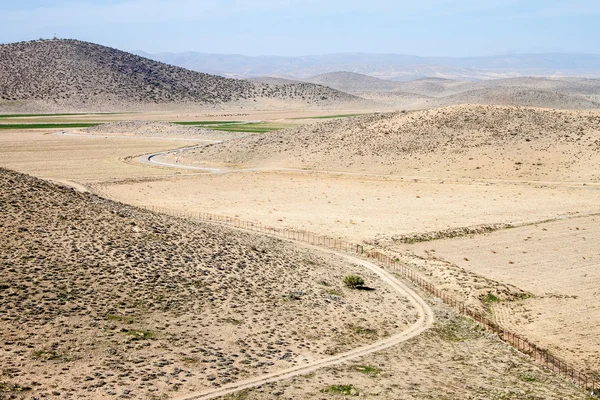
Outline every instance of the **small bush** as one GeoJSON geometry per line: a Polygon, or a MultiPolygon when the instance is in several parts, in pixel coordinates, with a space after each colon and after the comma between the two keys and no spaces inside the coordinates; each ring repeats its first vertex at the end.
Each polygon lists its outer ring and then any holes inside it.
{"type": "Polygon", "coordinates": [[[367,375],[378,375],[382,373],[381,369],[376,367],[365,365],[356,365],[351,368],[354,370],[360,372],[367,375]]]}
{"type": "Polygon", "coordinates": [[[323,393],[332,393],[346,395],[354,395],[358,394],[358,391],[352,386],[354,385],[332,385],[320,391],[323,393]]]}
{"type": "Polygon", "coordinates": [[[349,275],[344,278],[344,284],[348,287],[352,289],[355,289],[364,286],[365,282],[363,278],[359,276],[355,275],[349,275]]]}

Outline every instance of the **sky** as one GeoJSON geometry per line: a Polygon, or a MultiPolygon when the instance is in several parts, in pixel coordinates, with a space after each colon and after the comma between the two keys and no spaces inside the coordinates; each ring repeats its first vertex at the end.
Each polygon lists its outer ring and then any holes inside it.
{"type": "Polygon", "coordinates": [[[208,53],[293,56],[356,52],[452,57],[480,56],[522,53],[583,53],[600,54],[600,0],[410,0],[91,0],[24,0],[20,1],[0,0],[0,43],[6,43],[53,37],[79,39],[130,51],[141,50],[149,53],[194,51],[208,53]]]}

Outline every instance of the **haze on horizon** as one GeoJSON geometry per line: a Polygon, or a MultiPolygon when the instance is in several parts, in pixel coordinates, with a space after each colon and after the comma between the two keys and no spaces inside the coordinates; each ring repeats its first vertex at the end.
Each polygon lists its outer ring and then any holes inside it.
{"type": "Polygon", "coordinates": [[[600,54],[596,25],[600,12],[600,3],[589,0],[560,1],[556,0],[498,0],[492,3],[481,0],[423,0],[418,2],[386,0],[330,0],[326,2],[314,0],[201,0],[94,0],[83,3],[71,0],[0,2],[0,42],[5,43],[55,37],[80,39],[126,50],[142,50],[149,53],[195,51],[205,53],[293,56],[334,53],[379,53],[450,57],[480,56],[519,53],[583,53],[600,54]]]}

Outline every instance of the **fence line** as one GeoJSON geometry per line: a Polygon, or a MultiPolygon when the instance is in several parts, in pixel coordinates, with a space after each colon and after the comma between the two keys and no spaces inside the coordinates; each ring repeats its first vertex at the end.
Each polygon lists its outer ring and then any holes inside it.
{"type": "Polygon", "coordinates": [[[529,356],[544,367],[559,375],[567,378],[582,389],[600,397],[600,382],[591,376],[576,369],[547,350],[524,338],[502,327],[482,313],[470,308],[463,302],[439,289],[409,268],[387,255],[375,249],[365,249],[363,245],[334,238],[308,231],[273,227],[257,222],[246,221],[241,219],[202,212],[196,212],[173,210],[161,207],[152,206],[146,208],[151,211],[173,216],[218,223],[238,228],[302,242],[364,256],[374,259],[404,278],[409,280],[426,292],[438,298],[461,314],[470,318],[522,353],[529,356]]]}

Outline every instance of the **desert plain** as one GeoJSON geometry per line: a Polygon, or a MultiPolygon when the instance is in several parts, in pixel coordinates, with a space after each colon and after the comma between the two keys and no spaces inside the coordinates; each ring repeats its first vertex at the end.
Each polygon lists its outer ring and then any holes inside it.
{"type": "MultiPolygon", "coordinates": [[[[580,369],[597,373],[598,289],[597,207],[600,185],[593,170],[583,178],[571,169],[549,168],[550,179],[542,179],[538,167],[519,177],[511,170],[475,169],[470,161],[457,165],[441,155],[437,166],[430,162],[437,154],[413,155],[410,174],[361,166],[359,171],[328,157],[326,165],[301,165],[259,162],[187,161],[188,154],[241,141],[251,141],[271,134],[215,131],[147,121],[187,119],[180,114],[143,115],[140,119],[125,113],[98,127],[54,130],[3,130],[0,135],[0,165],[62,185],[58,195],[80,201],[93,193],[117,202],[98,203],[113,231],[132,218],[131,226],[106,245],[90,243],[94,230],[86,219],[104,220],[84,205],[61,209],[79,216],[80,225],[70,217],[45,235],[43,241],[64,241],[86,252],[131,247],[130,240],[146,247],[167,219],[127,206],[160,207],[175,211],[206,212],[292,229],[302,229],[383,249],[459,298],[487,312],[503,325],[546,347],[580,369]],[[140,157],[150,153],[169,166],[141,162],[140,157]],[[123,209],[123,221],[111,222],[110,208],[123,209]],[[70,224],[80,233],[67,240],[70,224]],[[486,302],[487,293],[493,293],[498,302],[486,302]],[[158,222],[144,228],[139,219],[158,222]]],[[[94,297],[104,308],[86,316],[76,311],[38,327],[18,320],[4,334],[3,355],[12,384],[37,390],[49,397],[102,398],[106,396],[172,398],[314,361],[398,333],[415,322],[418,314],[406,299],[363,268],[316,249],[234,233],[256,252],[272,252],[270,265],[255,271],[238,267],[197,284],[198,293],[160,306],[156,296],[168,297],[137,285],[117,298],[94,297]],[[344,274],[356,273],[366,277],[372,292],[347,290],[341,283],[344,274]],[[93,320],[93,330],[68,328],[87,319],[93,320]],[[251,291],[234,287],[248,279],[254,281],[251,291]],[[47,374],[31,379],[27,377],[43,366],[47,374]],[[220,293],[203,304],[205,293],[220,293]]],[[[368,398],[468,398],[585,398],[585,394],[448,309],[421,293],[435,315],[432,329],[405,342],[357,360],[317,370],[275,383],[235,392],[231,398],[324,398],[356,394],[368,398]]],[[[205,239],[193,238],[198,230],[217,229],[232,240],[233,232],[179,219],[167,224],[185,233],[176,233],[174,247],[184,258],[182,267],[206,247],[205,239]]],[[[170,271],[177,260],[154,266],[153,251],[168,251],[171,242],[162,240],[160,250],[150,245],[141,259],[107,260],[107,265],[122,269],[118,285],[126,285],[135,269],[170,271]]],[[[321,128],[337,121],[313,121],[287,112],[287,118],[275,118],[272,123],[299,125],[294,130],[321,128]]],[[[39,219],[47,201],[35,195],[19,206],[39,219]]],[[[98,297],[107,281],[100,273],[88,283],[98,297]]],[[[228,266],[228,250],[213,250],[213,262],[228,266]]],[[[73,249],[53,250],[53,259],[69,258],[73,249]]],[[[472,151],[480,158],[492,164],[491,152],[472,151]]],[[[250,110],[241,119],[265,121],[250,110]]],[[[47,278],[69,281],[57,271],[47,278]]],[[[4,282],[14,282],[19,276],[9,274],[4,282]]],[[[16,225],[31,232],[26,220],[16,225]]],[[[4,317],[12,322],[12,307],[4,317]]],[[[70,293],[68,283],[58,291],[70,293]]],[[[10,251],[12,261],[21,253],[10,251]]],[[[39,181],[33,186],[49,187],[39,181]]]]}
{"type": "Polygon", "coordinates": [[[594,79],[520,78],[467,82],[432,77],[403,83],[369,79],[359,74],[335,73],[312,83],[265,77],[252,81],[201,74],[90,43],[57,39],[0,46],[0,55],[11,56],[0,101],[0,269],[0,399],[337,399],[355,397],[371,399],[586,399],[598,397],[600,333],[600,106],[595,100],[600,84],[594,79]],[[549,352],[595,384],[559,375],[377,261],[365,256],[376,250],[385,254],[475,311],[549,352]],[[368,252],[354,254],[195,218],[204,213],[357,243],[368,252]],[[65,67],[79,87],[52,72],[65,67]],[[33,59],[42,71],[29,69],[33,59]]]}

